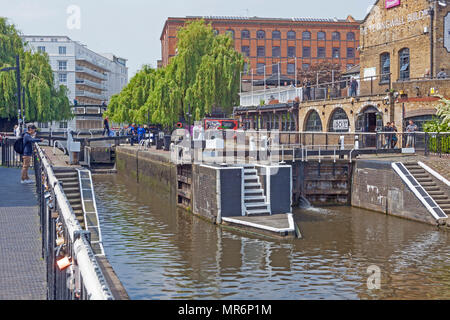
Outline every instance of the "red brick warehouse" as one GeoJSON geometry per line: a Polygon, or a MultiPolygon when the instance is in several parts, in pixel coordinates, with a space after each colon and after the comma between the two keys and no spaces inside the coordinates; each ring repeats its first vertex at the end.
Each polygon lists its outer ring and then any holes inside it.
{"type": "Polygon", "coordinates": [[[344,70],[349,67],[359,63],[360,21],[356,21],[351,15],[346,20],[333,19],[291,18],[292,19],[247,17],[202,17],[168,18],[164,26],[161,37],[162,51],[162,61],[158,61],[160,66],[166,66],[172,57],[176,55],[177,38],[176,38],[178,29],[184,26],[186,22],[200,19],[204,19],[206,23],[210,23],[215,31],[222,34],[230,31],[235,41],[235,47],[237,51],[241,52],[249,58],[251,66],[247,66],[254,70],[254,79],[263,79],[264,71],[266,65],[266,76],[276,74],[280,63],[282,75],[291,76],[295,75],[295,68],[308,68],[313,64],[323,61],[330,61],[340,64],[344,70]]]}

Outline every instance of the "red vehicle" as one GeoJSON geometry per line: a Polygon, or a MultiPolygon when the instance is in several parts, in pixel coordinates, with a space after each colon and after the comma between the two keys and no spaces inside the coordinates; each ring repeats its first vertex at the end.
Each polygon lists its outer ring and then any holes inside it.
{"type": "Polygon", "coordinates": [[[204,130],[208,130],[212,129],[213,130],[238,130],[239,128],[239,122],[238,120],[230,119],[214,119],[210,118],[212,119],[204,119],[204,130]]]}

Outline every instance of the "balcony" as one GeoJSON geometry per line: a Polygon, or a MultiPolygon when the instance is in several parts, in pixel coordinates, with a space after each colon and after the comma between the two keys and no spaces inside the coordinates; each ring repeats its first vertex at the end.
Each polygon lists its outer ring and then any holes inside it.
{"type": "Polygon", "coordinates": [[[93,70],[89,68],[80,66],[77,65],[75,69],[76,72],[79,73],[84,73],[96,78],[104,81],[108,79],[107,75],[104,74],[93,70]]]}
{"type": "Polygon", "coordinates": [[[76,84],[79,85],[83,85],[87,86],[101,90],[105,91],[106,90],[106,86],[105,85],[101,83],[97,83],[86,79],[76,79],[76,84]]]}
{"type": "Polygon", "coordinates": [[[79,97],[86,97],[102,101],[108,100],[107,99],[106,95],[102,94],[97,94],[89,91],[83,90],[76,90],[76,96],[79,97]]]}

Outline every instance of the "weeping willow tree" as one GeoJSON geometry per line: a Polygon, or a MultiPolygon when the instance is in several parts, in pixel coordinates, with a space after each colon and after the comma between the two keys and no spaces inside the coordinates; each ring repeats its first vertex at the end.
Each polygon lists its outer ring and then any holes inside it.
{"type": "MultiPolygon", "coordinates": [[[[14,67],[16,63],[15,58],[19,54],[21,65],[21,80],[24,91],[24,97],[23,106],[25,109],[25,116],[27,121],[47,122],[65,120],[72,118],[72,114],[67,94],[67,89],[64,85],[55,89],[53,73],[51,69],[47,55],[43,53],[25,51],[25,47],[15,26],[7,23],[9,22],[4,18],[0,17],[0,69],[10,67],[14,67]]],[[[15,71],[0,72],[0,118],[12,119],[17,117],[17,84],[15,71]]]]}
{"type": "Polygon", "coordinates": [[[137,122],[141,123],[149,121],[170,127],[181,118],[186,118],[190,105],[194,120],[199,120],[214,109],[220,109],[229,113],[235,105],[239,104],[239,95],[240,73],[243,69],[245,60],[242,55],[235,50],[233,40],[229,34],[215,35],[211,26],[206,24],[202,19],[188,24],[178,32],[178,53],[165,68],[154,70],[146,66],[131,80],[129,84],[120,94],[113,97],[110,103],[107,115],[115,122],[137,122]]]}

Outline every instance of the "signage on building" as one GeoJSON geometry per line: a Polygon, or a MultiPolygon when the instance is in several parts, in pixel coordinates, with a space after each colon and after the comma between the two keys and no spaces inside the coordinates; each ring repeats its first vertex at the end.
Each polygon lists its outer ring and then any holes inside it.
{"type": "Polygon", "coordinates": [[[444,21],[444,47],[448,50],[446,51],[450,52],[450,12],[445,16],[444,21]]]}
{"type": "Polygon", "coordinates": [[[334,120],[333,125],[333,129],[334,131],[338,131],[349,130],[349,120],[347,119],[341,119],[339,120],[334,120]]]}
{"type": "Polygon", "coordinates": [[[411,13],[405,16],[398,16],[392,19],[384,21],[379,22],[375,22],[367,26],[367,27],[364,31],[367,35],[367,31],[374,32],[386,30],[396,27],[398,27],[406,24],[423,20],[429,17],[429,9],[425,9],[423,10],[411,13]]]}
{"type": "Polygon", "coordinates": [[[386,7],[386,9],[389,9],[400,5],[401,4],[401,0],[387,0],[385,1],[386,7]]]}

